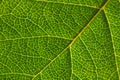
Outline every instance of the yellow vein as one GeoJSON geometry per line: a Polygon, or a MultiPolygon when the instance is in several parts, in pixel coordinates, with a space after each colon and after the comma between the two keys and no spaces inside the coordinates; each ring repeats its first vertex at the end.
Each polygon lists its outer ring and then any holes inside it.
{"type": "Polygon", "coordinates": [[[26,76],[33,77],[34,75],[22,73],[4,73],[0,74],[1,75],[22,75],[26,76]]]}
{"type": "Polygon", "coordinates": [[[71,38],[72,39],[63,37],[57,36],[32,36],[30,37],[24,37],[16,38],[6,39],[0,40],[0,42],[9,41],[15,40],[28,39],[43,38],[55,38],[68,40],[74,40],[71,38]]]}
{"type": "Polygon", "coordinates": [[[70,3],[63,2],[51,1],[40,0],[36,0],[36,1],[49,3],[60,4],[67,5],[80,6],[91,7],[89,8],[99,9],[99,8],[95,6],[97,5],[93,6],[81,4],[72,3],[68,2],[70,3]]]}
{"type": "Polygon", "coordinates": [[[105,11],[104,9],[104,14],[106,18],[109,28],[110,34],[111,34],[112,46],[113,47],[115,60],[117,72],[119,80],[120,80],[120,78],[119,73],[120,75],[119,70],[117,60],[116,55],[114,42],[113,37],[110,26],[110,23],[105,11]]]}
{"type": "Polygon", "coordinates": [[[72,74],[80,80],[81,80],[83,79],[79,78],[80,77],[76,75],[78,74],[73,73],[72,74]]]}
{"type": "Polygon", "coordinates": [[[93,58],[92,55],[89,50],[87,46],[84,41],[80,38],[80,39],[84,45],[90,56],[94,66],[96,70],[96,72],[97,80],[98,80],[98,74],[97,67],[93,58]]]}
{"type": "Polygon", "coordinates": [[[72,59],[72,52],[71,48],[72,50],[71,45],[69,49],[70,51],[70,56],[71,68],[71,73],[70,80],[72,80],[72,76],[73,70],[72,59]]]}
{"type": "Polygon", "coordinates": [[[58,58],[60,57],[58,56],[61,56],[63,52],[67,50],[76,40],[79,36],[80,38],[80,36],[88,27],[91,23],[92,21],[93,23],[93,21],[97,16],[105,7],[109,2],[109,0],[106,1],[106,2],[99,10],[91,19],[82,30],[82,32],[81,30],[78,34],[71,42],[61,53],[52,60],[51,61],[51,62],[47,64],[44,68],[37,73],[32,79],[33,80],[40,74],[51,64],[58,58]]]}

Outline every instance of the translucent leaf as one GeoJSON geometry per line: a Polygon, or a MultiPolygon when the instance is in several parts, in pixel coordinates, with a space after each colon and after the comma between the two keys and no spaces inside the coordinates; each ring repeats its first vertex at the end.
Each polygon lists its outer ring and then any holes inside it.
{"type": "Polygon", "coordinates": [[[0,80],[119,80],[120,78],[120,20],[120,1],[118,0],[61,0],[1,0],[0,3],[0,80]]]}

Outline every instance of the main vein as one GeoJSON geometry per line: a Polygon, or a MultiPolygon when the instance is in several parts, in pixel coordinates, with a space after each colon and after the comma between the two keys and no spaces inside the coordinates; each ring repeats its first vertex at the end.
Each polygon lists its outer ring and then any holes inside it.
{"type": "Polygon", "coordinates": [[[109,3],[110,0],[107,0],[105,3],[98,11],[90,20],[84,27],[76,36],[66,48],[58,55],[52,60],[51,61],[51,62],[47,64],[44,68],[37,73],[32,79],[33,80],[40,74],[50,65],[58,58],[60,57],[58,56],[61,56],[63,52],[67,50],[67,49],[71,47],[71,46],[78,38],[78,37],[82,36],[81,35],[89,26],[98,15],[103,9],[104,11],[105,6],[109,3]]]}

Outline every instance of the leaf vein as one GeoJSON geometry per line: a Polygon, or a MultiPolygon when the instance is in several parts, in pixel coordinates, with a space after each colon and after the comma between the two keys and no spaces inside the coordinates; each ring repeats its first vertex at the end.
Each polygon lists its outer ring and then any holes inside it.
{"type": "Polygon", "coordinates": [[[57,55],[59,56],[57,56],[49,63],[41,70],[31,79],[33,80],[40,74],[51,64],[58,58],[62,55],[62,53],[68,49],[76,40],[77,38],[81,36],[81,35],[88,27],[91,23],[92,21],[93,23],[93,21],[97,16],[105,7],[108,3],[110,1],[108,0],[105,2],[105,3],[98,11],[91,19],[84,27],[75,37],[71,42],[72,43],[68,44],[68,46],[64,49],[63,50],[60,54],[57,55]]]}

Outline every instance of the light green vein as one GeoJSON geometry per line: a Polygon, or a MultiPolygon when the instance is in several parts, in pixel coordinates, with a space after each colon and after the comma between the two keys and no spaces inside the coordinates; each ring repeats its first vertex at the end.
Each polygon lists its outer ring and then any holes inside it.
{"type": "Polygon", "coordinates": [[[36,0],[36,1],[49,3],[60,4],[69,5],[80,6],[91,7],[89,8],[99,9],[99,8],[95,6],[97,5],[93,6],[82,4],[78,4],[72,3],[60,2],[55,1],[54,3],[54,1],[50,1],[40,0],[36,0]]]}
{"type": "Polygon", "coordinates": [[[80,80],[83,80],[81,79],[75,74],[75,73],[71,73],[80,80]]]}
{"type": "Polygon", "coordinates": [[[110,23],[106,14],[105,9],[104,11],[105,17],[106,17],[109,28],[111,38],[113,50],[114,50],[114,54],[116,66],[116,68],[119,80],[120,80],[120,76],[119,75],[120,73],[119,72],[117,60],[116,55],[114,42],[112,32],[111,33],[110,23]]]}
{"type": "Polygon", "coordinates": [[[22,73],[4,73],[0,74],[1,75],[22,75],[30,77],[33,77],[34,75],[22,73]]]}
{"type": "Polygon", "coordinates": [[[70,56],[71,68],[71,75],[70,80],[72,80],[72,76],[73,70],[72,60],[72,56],[71,45],[69,49],[70,51],[70,56]]]}
{"type": "Polygon", "coordinates": [[[15,38],[8,39],[0,40],[0,42],[9,41],[19,40],[24,39],[29,39],[42,38],[55,38],[67,40],[74,40],[72,38],[68,38],[57,36],[30,36],[32,37],[27,37],[15,38]]]}
{"type": "Polygon", "coordinates": [[[20,5],[21,1],[12,9],[13,10],[9,13],[5,14],[0,14],[0,18],[1,17],[4,15],[9,15],[10,14],[20,5]]]}
{"type": "Polygon", "coordinates": [[[84,45],[90,56],[94,66],[96,70],[95,70],[97,78],[97,80],[98,80],[98,76],[97,67],[93,58],[92,55],[89,50],[84,41],[80,38],[80,39],[84,45]]]}

